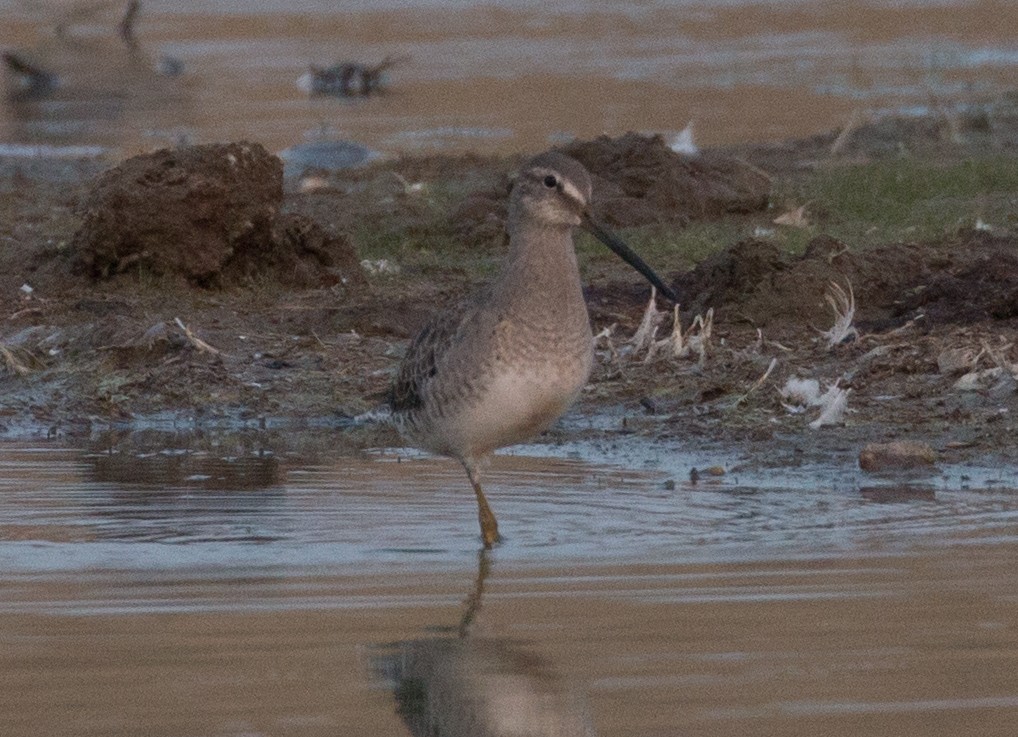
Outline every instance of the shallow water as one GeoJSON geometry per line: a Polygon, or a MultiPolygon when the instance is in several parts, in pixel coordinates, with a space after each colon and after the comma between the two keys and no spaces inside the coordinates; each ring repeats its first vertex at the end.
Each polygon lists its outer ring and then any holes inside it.
{"type": "Polygon", "coordinates": [[[62,81],[50,96],[6,103],[0,116],[0,142],[108,145],[127,153],[174,141],[257,140],[277,151],[309,139],[346,137],[385,153],[459,150],[500,151],[538,150],[564,138],[639,130],[674,134],[693,120],[701,144],[778,139],[843,126],[854,111],[925,111],[981,99],[1012,88],[1018,61],[1018,4],[985,0],[870,0],[858,3],[819,2],[814,0],[544,3],[529,1],[448,5],[430,1],[335,4],[321,0],[247,0],[226,5],[210,0],[146,0],[136,29],[140,48],[128,51],[113,35],[119,4],[73,27],[70,41],[57,41],[50,28],[70,0],[0,0],[4,48],[27,49],[62,81]],[[311,63],[324,67],[343,59],[376,64],[388,55],[408,58],[390,71],[386,94],[366,99],[307,98],[295,84],[311,63]],[[171,78],[155,72],[164,56],[182,63],[184,74],[171,78]]]}
{"type": "Polygon", "coordinates": [[[461,470],[451,463],[401,451],[305,458],[254,451],[196,451],[183,441],[145,452],[81,450],[36,442],[0,445],[0,721],[5,735],[400,734],[436,727],[447,733],[497,734],[496,725],[535,723],[548,734],[652,734],[1011,735],[1018,712],[1018,557],[1018,472],[1014,469],[956,468],[909,484],[874,483],[850,468],[804,468],[766,473],[733,472],[688,483],[690,466],[739,468],[738,457],[684,454],[680,448],[630,437],[602,445],[525,446],[493,463],[486,485],[507,541],[479,558],[474,504],[461,470]]]}

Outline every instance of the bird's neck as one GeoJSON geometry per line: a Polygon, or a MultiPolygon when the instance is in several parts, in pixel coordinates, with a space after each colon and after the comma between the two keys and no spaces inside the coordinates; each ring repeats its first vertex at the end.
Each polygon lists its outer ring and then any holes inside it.
{"type": "Polygon", "coordinates": [[[560,319],[582,311],[582,318],[586,320],[586,311],[573,241],[572,228],[521,223],[512,230],[509,247],[509,256],[504,265],[495,298],[504,304],[511,303],[513,311],[531,313],[535,317],[542,316],[552,319],[560,319]]]}

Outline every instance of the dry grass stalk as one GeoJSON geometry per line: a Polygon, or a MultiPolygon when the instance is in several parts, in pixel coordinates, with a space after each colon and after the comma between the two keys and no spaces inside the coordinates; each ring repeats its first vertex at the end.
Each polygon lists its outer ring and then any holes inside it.
{"type": "Polygon", "coordinates": [[[844,148],[850,139],[852,135],[862,122],[863,117],[860,108],[854,109],[845,125],[833,143],[830,149],[830,155],[838,155],[844,148]]]}
{"type": "MultiPolygon", "coordinates": [[[[697,354],[700,366],[704,363],[711,344],[713,329],[714,310],[710,307],[704,316],[698,315],[694,318],[685,347],[681,350],[677,347],[673,349],[673,356],[677,358],[690,354],[697,354]]],[[[676,309],[675,323],[679,323],[678,310],[676,309]]]]}
{"type": "Polygon", "coordinates": [[[771,360],[767,368],[763,374],[753,385],[749,390],[736,401],[734,406],[738,406],[745,401],[766,382],[778,363],[778,359],[774,356],[771,360]]]}
{"type": "Polygon", "coordinates": [[[1009,361],[1006,355],[1014,345],[1010,343],[995,349],[984,340],[981,343],[982,349],[972,362],[971,370],[960,377],[954,384],[954,389],[961,391],[981,391],[988,390],[998,385],[1003,381],[1011,381],[1018,380],[1018,363],[1013,363],[1009,361]],[[984,355],[988,356],[996,365],[991,368],[978,370],[977,366],[980,359],[984,355]]]}
{"type": "Polygon", "coordinates": [[[828,331],[818,331],[826,339],[828,350],[851,337],[858,337],[858,330],[852,325],[856,308],[853,289],[850,282],[846,282],[848,287],[847,293],[837,282],[831,281],[824,300],[829,304],[835,315],[835,323],[828,331]]]}
{"type": "Polygon", "coordinates": [[[216,356],[223,356],[223,352],[209,344],[194,334],[189,327],[184,324],[179,318],[175,318],[175,323],[183,332],[189,343],[198,350],[202,352],[206,352],[216,356]]]}
{"type": "Polygon", "coordinates": [[[705,316],[697,315],[694,319],[687,334],[683,335],[678,304],[673,309],[673,329],[669,337],[654,341],[649,346],[643,362],[648,364],[660,356],[668,357],[674,360],[695,356],[699,365],[703,365],[710,349],[713,325],[713,308],[709,309],[705,316]]]}
{"type": "Polygon", "coordinates": [[[656,304],[656,289],[652,286],[651,295],[637,331],[628,343],[629,352],[635,355],[650,350],[655,340],[657,331],[664,320],[666,313],[657,309],[656,304]]]}
{"type": "Polygon", "coordinates": [[[802,205],[792,210],[785,212],[773,220],[773,224],[799,228],[807,228],[810,224],[806,214],[806,205],[802,205]]]}
{"type": "Polygon", "coordinates": [[[607,352],[607,357],[602,356],[602,362],[618,363],[619,359],[619,354],[612,339],[618,323],[613,324],[604,328],[594,336],[594,346],[596,351],[602,344],[607,352]]]}
{"type": "Polygon", "coordinates": [[[643,363],[647,364],[653,361],[658,354],[669,347],[672,347],[670,352],[673,357],[679,357],[685,350],[678,304],[673,307],[673,329],[669,337],[659,340],[653,340],[649,345],[643,363]]]}
{"type": "Polygon", "coordinates": [[[1009,343],[999,349],[995,349],[988,344],[985,340],[981,341],[982,350],[980,356],[984,353],[989,356],[998,367],[1013,374],[1018,378],[1018,364],[1011,363],[1007,358],[1006,355],[1014,345],[1009,343]]]}
{"type": "Polygon", "coordinates": [[[24,376],[30,373],[30,369],[25,365],[19,361],[12,350],[2,343],[0,343],[0,354],[3,358],[8,371],[19,376],[24,376]]]}

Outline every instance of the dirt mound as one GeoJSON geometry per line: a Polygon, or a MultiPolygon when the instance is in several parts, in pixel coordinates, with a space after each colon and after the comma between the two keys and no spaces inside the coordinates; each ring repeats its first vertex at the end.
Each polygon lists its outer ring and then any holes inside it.
{"type": "Polygon", "coordinates": [[[924,283],[913,288],[901,301],[899,311],[905,314],[921,311],[936,322],[974,322],[986,319],[1006,320],[1018,317],[1018,240],[1013,237],[997,237],[984,232],[973,231],[963,235],[946,245],[942,267],[931,273],[924,283]]]}
{"type": "MultiPolygon", "coordinates": [[[[717,152],[706,152],[696,156],[684,155],[671,151],[660,136],[645,136],[630,132],[618,138],[603,136],[591,141],[575,141],[561,148],[562,152],[579,160],[591,172],[594,194],[593,211],[606,224],[616,227],[632,227],[650,224],[685,223],[695,219],[718,218],[727,213],[751,212],[767,207],[770,190],[770,177],[761,170],[739,159],[717,152]]],[[[477,244],[497,243],[505,231],[508,198],[512,182],[507,173],[486,171],[488,181],[481,188],[469,195],[454,209],[449,218],[452,234],[461,241],[477,244]]]]}
{"type": "Polygon", "coordinates": [[[708,258],[691,271],[679,277],[675,282],[687,314],[701,313],[712,306],[728,320],[744,320],[760,327],[785,321],[819,326],[828,324],[832,316],[824,298],[831,282],[852,286],[857,304],[856,323],[870,331],[894,327],[921,315],[930,324],[958,324],[1018,318],[1018,238],[970,230],[936,244],[896,243],[875,247],[862,252],[851,252],[840,242],[826,235],[814,238],[802,256],[788,256],[766,241],[750,240],[739,243],[708,258]]]}
{"type": "Polygon", "coordinates": [[[785,257],[774,244],[761,240],[752,239],[740,242],[725,250],[709,256],[694,269],[678,278],[676,284],[682,303],[683,310],[692,314],[701,314],[711,307],[716,309],[740,304],[747,296],[772,289],[774,278],[788,266],[785,257]]]}
{"type": "Polygon", "coordinates": [[[79,270],[99,280],[131,270],[157,275],[179,275],[200,286],[221,286],[267,272],[286,283],[304,285],[341,282],[353,285],[365,281],[349,242],[332,238],[311,220],[291,215],[277,215],[283,200],[282,164],[259,144],[233,143],[166,149],[129,159],[100,176],[80,208],[84,221],[72,240],[79,270]]]}
{"type": "Polygon", "coordinates": [[[618,227],[625,227],[664,222],[686,222],[693,219],[714,218],[733,212],[750,212],[767,207],[771,178],[761,170],[738,159],[717,152],[706,152],[696,156],[681,155],[671,150],[660,136],[644,136],[631,132],[617,138],[602,136],[592,141],[575,141],[561,150],[579,161],[592,173],[594,181],[594,208],[605,222],[618,227]]]}

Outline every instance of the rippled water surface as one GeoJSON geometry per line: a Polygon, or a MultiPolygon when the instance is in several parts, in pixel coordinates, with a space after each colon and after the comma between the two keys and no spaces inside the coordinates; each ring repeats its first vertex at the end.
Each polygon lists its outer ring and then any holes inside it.
{"type": "Polygon", "coordinates": [[[109,145],[128,152],[180,140],[254,139],[277,151],[307,139],[347,137],[383,152],[453,150],[508,151],[535,150],[566,137],[640,130],[672,134],[694,121],[700,143],[767,140],[843,126],[853,112],[941,110],[1012,90],[1018,61],[1018,4],[993,0],[875,0],[853,3],[812,0],[537,3],[529,0],[496,3],[378,2],[145,0],[137,25],[138,48],[129,49],[114,36],[121,2],[106,2],[107,11],[84,15],[58,40],[52,29],[74,4],[71,0],[0,0],[0,42],[50,71],[60,82],[49,95],[7,101],[0,116],[2,142],[109,145]],[[309,66],[348,61],[377,64],[388,55],[403,60],[388,73],[387,94],[365,99],[308,98],[295,84],[309,66]],[[168,67],[184,71],[176,77],[163,74],[168,67]]]}
{"type": "Polygon", "coordinates": [[[1011,735],[1018,715],[1018,475],[1014,469],[967,468],[936,474],[911,485],[873,482],[850,468],[740,473],[738,457],[685,455],[677,448],[626,437],[609,445],[529,446],[495,460],[486,485],[507,541],[489,555],[479,555],[474,502],[461,470],[452,463],[394,450],[314,459],[260,452],[200,452],[179,441],[151,451],[82,450],[35,443],[0,445],[0,721],[5,735],[184,735],[489,734],[526,724],[538,734],[1011,735]],[[688,468],[718,463],[730,472],[689,484],[688,468]]]}

